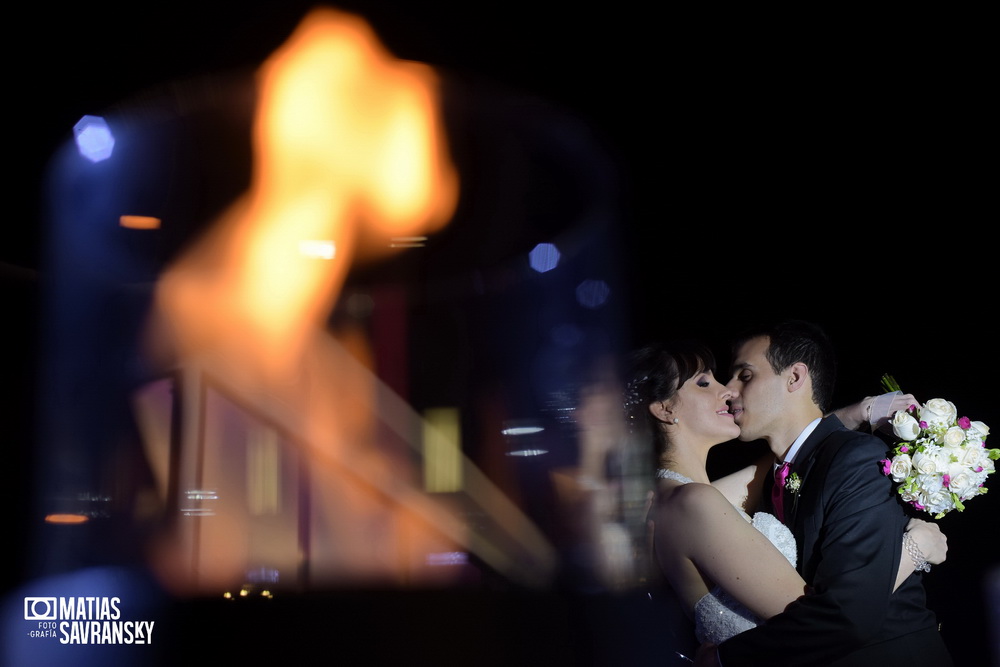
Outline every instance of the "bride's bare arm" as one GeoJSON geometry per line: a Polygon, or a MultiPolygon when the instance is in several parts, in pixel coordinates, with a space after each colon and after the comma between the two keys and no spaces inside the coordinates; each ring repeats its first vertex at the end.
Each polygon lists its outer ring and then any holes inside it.
{"type": "MultiPolygon", "coordinates": [[[[679,553],[694,566],[697,575],[708,579],[705,585],[717,584],[759,616],[765,618],[775,615],[805,592],[806,584],[788,561],[768,539],[745,520],[721,493],[710,485],[688,484],[674,491],[665,510],[669,548],[679,553]]],[[[681,596],[693,607],[696,595],[685,596],[681,591],[681,596]]],[[[657,550],[664,549],[658,537],[657,550]]],[[[667,569],[668,579],[672,573],[667,569]]]]}
{"type": "MultiPolygon", "coordinates": [[[[668,504],[660,510],[662,523],[670,528],[656,533],[658,555],[675,561],[665,564],[664,569],[681,598],[691,607],[713,584],[717,584],[761,618],[770,618],[806,592],[807,586],[795,569],[768,539],[744,519],[717,489],[705,484],[688,484],[675,490],[668,504]],[[689,560],[691,569],[678,564],[689,560]]],[[[947,549],[946,540],[936,524],[915,520],[908,525],[908,532],[929,563],[943,563],[947,549]]],[[[915,563],[905,547],[901,554],[895,589],[914,571],[915,563]]]]}
{"type": "Polygon", "coordinates": [[[838,417],[847,428],[855,430],[868,423],[874,427],[885,423],[896,411],[905,410],[911,405],[918,404],[916,398],[911,394],[898,394],[884,404],[880,402],[878,410],[881,414],[871,414],[872,409],[878,396],[869,396],[854,404],[834,410],[832,414],[838,417]]]}

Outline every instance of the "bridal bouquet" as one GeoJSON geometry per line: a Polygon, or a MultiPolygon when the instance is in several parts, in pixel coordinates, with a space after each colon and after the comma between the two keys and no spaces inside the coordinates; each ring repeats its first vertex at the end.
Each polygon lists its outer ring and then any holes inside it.
{"type": "MultiPolygon", "coordinates": [[[[984,444],[990,428],[981,421],[972,421],[967,417],[960,417],[954,404],[944,399],[936,398],[928,401],[921,407],[911,406],[908,410],[897,412],[891,420],[892,429],[899,442],[888,458],[882,460],[883,472],[899,484],[897,491],[905,502],[939,519],[952,510],[964,511],[964,501],[987,492],[985,480],[995,469],[994,461],[1000,458],[1000,449],[988,449],[984,444]]],[[[888,391],[899,391],[898,386],[890,376],[883,376],[883,384],[888,391]]]]}

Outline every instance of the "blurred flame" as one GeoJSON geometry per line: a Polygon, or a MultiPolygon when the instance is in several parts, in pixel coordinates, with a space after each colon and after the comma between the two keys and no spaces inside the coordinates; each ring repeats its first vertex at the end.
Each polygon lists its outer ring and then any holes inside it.
{"type": "MultiPolygon", "coordinates": [[[[215,222],[206,236],[161,276],[151,334],[154,353],[165,353],[188,373],[207,373],[305,446],[310,474],[317,476],[314,502],[336,540],[335,565],[350,573],[398,575],[428,552],[451,547],[440,537],[461,538],[460,523],[418,493],[410,482],[411,473],[376,450],[376,380],[371,372],[367,339],[356,331],[337,341],[324,327],[354,257],[371,249],[358,248],[361,236],[416,236],[432,232],[447,223],[456,205],[459,180],[447,156],[438,101],[438,80],[429,66],[396,60],[378,42],[364,20],[332,10],[322,9],[309,13],[286,43],[258,71],[259,95],[252,138],[254,161],[249,190],[215,222]]],[[[194,565],[203,585],[218,585],[241,570],[245,555],[238,518],[202,531],[194,565]]],[[[189,584],[170,551],[184,546],[167,542],[157,559],[179,586],[189,584]]],[[[208,460],[202,468],[224,477],[237,474],[226,463],[208,460]]],[[[204,409],[189,390],[186,415],[204,409]]],[[[195,439],[197,427],[189,425],[183,437],[195,439]]],[[[217,520],[227,511],[222,498],[217,520]]]]}
{"type": "Polygon", "coordinates": [[[380,236],[421,235],[439,229],[451,217],[457,201],[458,177],[448,158],[439,111],[437,77],[427,65],[396,60],[380,45],[365,21],[327,8],[310,12],[289,40],[266,61],[259,72],[260,100],[253,133],[254,165],[249,192],[223,216],[210,238],[163,277],[159,297],[182,352],[216,351],[236,343],[241,357],[262,360],[260,371],[289,375],[330,311],[356,252],[361,224],[374,229],[380,236]],[[309,261],[300,251],[301,243],[320,238],[336,253],[329,262],[309,261]]]}
{"type": "MultiPolygon", "coordinates": [[[[180,479],[191,488],[220,488],[212,518],[188,517],[172,535],[163,535],[150,557],[167,584],[181,590],[221,590],[236,583],[252,557],[246,507],[237,506],[240,470],[232,463],[233,443],[207,447],[206,424],[220,415],[207,415],[203,376],[285,434],[309,473],[309,543],[298,556],[309,566],[310,581],[367,578],[412,582],[418,577],[441,577],[445,568],[427,568],[427,555],[468,547],[497,569],[528,581],[547,577],[553,568],[554,551],[531,521],[467,460],[456,461],[468,497],[490,512],[499,532],[485,536],[457,517],[453,508],[424,493],[408,456],[392,455],[380,447],[380,429],[387,425],[397,437],[412,438],[415,412],[374,376],[371,343],[359,326],[331,334],[325,325],[352,262],[374,252],[391,252],[387,242],[378,250],[361,247],[363,238],[403,239],[402,246],[418,245],[450,219],[458,199],[458,177],[447,156],[437,77],[428,66],[395,60],[379,45],[369,27],[357,17],[324,8],[310,13],[291,37],[260,69],[253,143],[254,163],[249,188],[159,280],[149,342],[151,354],[182,370],[182,413],[180,479]]],[[[273,545],[283,539],[276,528],[265,540],[273,545]]]]}

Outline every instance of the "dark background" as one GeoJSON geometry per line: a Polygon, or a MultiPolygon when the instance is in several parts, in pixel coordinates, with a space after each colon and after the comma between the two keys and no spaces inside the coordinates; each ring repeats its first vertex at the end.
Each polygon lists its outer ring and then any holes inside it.
{"type": "MultiPolygon", "coordinates": [[[[976,16],[947,13],[649,11],[629,2],[589,8],[553,3],[485,3],[463,7],[442,3],[356,2],[338,5],[364,14],[395,53],[542,98],[589,125],[620,176],[623,262],[630,271],[636,338],[673,332],[679,322],[710,338],[761,312],[822,317],[852,354],[875,359],[891,371],[920,351],[922,370],[940,386],[942,374],[970,370],[974,362],[952,356],[984,349],[991,333],[983,317],[994,303],[990,275],[993,213],[984,165],[996,140],[988,120],[985,45],[976,16]]],[[[17,269],[39,270],[42,233],[40,184],[46,163],[82,114],[107,112],[155,86],[254,67],[286,37],[311,3],[219,2],[200,7],[162,3],[73,11],[44,7],[19,10],[11,24],[29,36],[8,72],[8,110],[15,213],[4,227],[3,260],[17,269]]]]}
{"type": "MultiPolygon", "coordinates": [[[[449,72],[544,101],[569,123],[583,122],[592,132],[593,147],[614,173],[618,215],[610,232],[621,245],[615,259],[628,291],[625,336],[629,345],[657,337],[693,336],[705,339],[724,355],[729,335],[757,318],[802,317],[823,323],[838,345],[843,366],[837,397],[842,404],[879,391],[878,377],[888,371],[919,398],[946,397],[972,418],[1000,424],[993,396],[995,208],[990,167],[996,146],[982,17],[955,12],[789,11],[654,8],[645,4],[465,3],[352,2],[338,5],[366,16],[396,55],[440,66],[449,72]]],[[[1,242],[5,319],[11,469],[25,471],[31,466],[41,285],[47,272],[43,185],[49,160],[81,115],[112,112],[153,86],[253,68],[282,42],[312,3],[220,2],[207,7],[170,3],[65,10],[41,5],[16,11],[9,28],[25,38],[7,63],[8,215],[1,242]]],[[[996,558],[982,536],[998,505],[992,493],[941,522],[951,542],[950,560],[927,578],[933,606],[941,610],[953,651],[979,653],[995,628],[974,600],[996,558]],[[961,626],[972,637],[969,649],[947,626],[961,626]]],[[[512,252],[533,236],[524,230],[509,246],[512,252]]],[[[28,490],[17,487],[17,505],[27,506],[28,490]]]]}

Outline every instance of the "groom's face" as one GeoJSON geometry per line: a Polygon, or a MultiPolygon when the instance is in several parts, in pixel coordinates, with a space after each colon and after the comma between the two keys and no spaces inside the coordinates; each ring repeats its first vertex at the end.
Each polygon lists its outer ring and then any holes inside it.
{"type": "Polygon", "coordinates": [[[733,376],[726,386],[735,393],[731,405],[736,423],[741,429],[740,440],[748,442],[762,438],[766,439],[776,431],[783,411],[782,399],[786,394],[784,377],[775,373],[765,355],[770,342],[767,336],[750,339],[737,350],[733,365],[733,376]]]}

